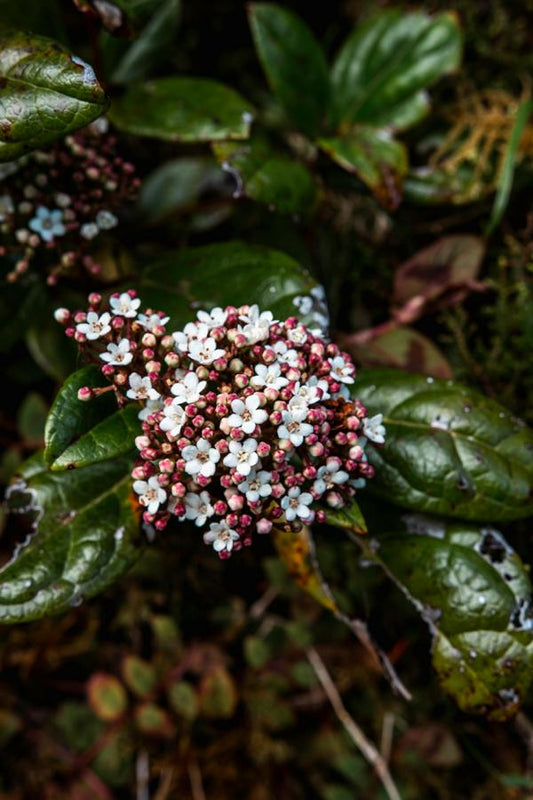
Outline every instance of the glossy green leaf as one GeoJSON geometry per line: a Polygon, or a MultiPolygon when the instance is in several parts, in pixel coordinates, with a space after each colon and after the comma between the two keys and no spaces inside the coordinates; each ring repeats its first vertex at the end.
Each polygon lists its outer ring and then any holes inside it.
{"type": "Polygon", "coordinates": [[[145,304],[170,314],[169,329],[177,329],[194,317],[197,309],[232,304],[236,305],[257,303],[261,309],[270,309],[280,320],[299,313],[299,307],[305,308],[301,320],[312,327],[327,325],[326,311],[320,289],[309,273],[285,253],[264,247],[236,242],[227,242],[182,250],[161,256],[144,271],[140,286],[140,292],[145,304]]]}
{"type": "Polygon", "coordinates": [[[448,12],[433,17],[423,12],[406,13],[399,9],[389,9],[374,17],[353,32],[339,52],[332,68],[333,124],[335,128],[349,126],[356,123],[404,129],[418,121],[428,112],[429,104],[425,89],[442,75],[458,68],[461,59],[462,37],[457,17],[448,12]]]}
{"type": "Polygon", "coordinates": [[[112,393],[107,393],[88,402],[78,400],[78,390],[86,385],[91,388],[102,387],[109,385],[97,367],[92,365],[83,368],[72,374],[65,382],[61,388],[50,410],[45,429],[45,448],[44,455],[45,463],[50,466],[75,441],[116,410],[116,400],[112,393]]]}
{"type": "Polygon", "coordinates": [[[250,23],[258,55],[270,85],[282,104],[289,119],[308,135],[317,135],[327,113],[329,100],[329,81],[328,68],[323,50],[311,31],[296,15],[281,6],[271,3],[252,3],[249,7],[250,23]]]}
{"type": "MultiPolygon", "coordinates": [[[[131,403],[103,420],[97,424],[64,450],[50,465],[51,470],[60,471],[80,468],[125,455],[134,449],[135,443],[135,437],[142,433],[141,425],[138,416],[139,409],[136,403],[131,403]]],[[[93,399],[89,404],[98,403],[98,399],[93,399]]],[[[83,402],[84,409],[89,405],[83,402]]]]}
{"type": "Polygon", "coordinates": [[[141,32],[137,40],[132,43],[124,54],[115,68],[112,75],[112,82],[116,84],[129,84],[133,82],[146,79],[165,55],[175,40],[180,18],[181,8],[181,0],[164,0],[155,7],[154,13],[141,32]]]}
{"type": "Polygon", "coordinates": [[[0,115],[2,122],[0,129],[0,161],[13,160],[31,149],[47,145],[59,138],[86,125],[102,114],[107,105],[107,100],[92,68],[78,57],[50,39],[21,32],[5,32],[0,35],[0,115]]]}
{"type": "Polygon", "coordinates": [[[364,126],[359,126],[343,137],[318,140],[321,148],[337,163],[344,169],[357,175],[372,191],[386,207],[394,209],[399,205],[403,178],[407,172],[408,164],[407,150],[403,144],[393,139],[388,131],[364,126]]]}
{"type": "Polygon", "coordinates": [[[252,106],[234,90],[214,81],[196,78],[169,77],[131,86],[113,105],[109,113],[110,118],[117,128],[127,133],[170,141],[197,142],[231,139],[245,139],[249,134],[253,113],[252,106]]]}
{"type": "Polygon", "coordinates": [[[368,408],[370,414],[383,413],[387,434],[385,444],[382,448],[367,446],[368,456],[376,471],[375,477],[368,482],[368,488],[393,503],[408,508],[452,517],[481,521],[513,520],[533,514],[533,431],[497,403],[473,390],[450,381],[386,369],[361,371],[353,390],[368,408]]]}
{"type": "Polygon", "coordinates": [[[238,143],[226,142],[215,144],[213,149],[221,166],[235,178],[236,188],[233,196],[237,198],[243,195],[268,206],[270,210],[286,213],[307,213],[313,210],[317,200],[317,186],[311,174],[304,165],[297,161],[276,153],[266,141],[252,140],[248,142],[238,143]]]}
{"type": "Polygon", "coordinates": [[[446,204],[459,205],[474,202],[487,193],[487,187],[476,180],[472,164],[461,164],[453,172],[425,167],[412,168],[404,180],[404,193],[407,200],[422,205],[433,205],[446,204]]]}
{"type": "Polygon", "coordinates": [[[464,711],[487,714],[494,719],[506,719],[516,711],[533,678],[533,615],[531,611],[531,587],[526,568],[498,531],[488,528],[478,529],[463,523],[447,526],[439,520],[413,515],[404,518],[409,532],[380,537],[377,557],[419,610],[433,633],[433,662],[443,686],[455,699],[464,711]]]}
{"type": "Polygon", "coordinates": [[[10,562],[0,570],[0,623],[27,621],[62,612],[101,592],[130,568],[140,552],[138,540],[138,517],[131,494],[131,460],[123,458],[100,463],[81,469],[52,473],[46,467],[41,453],[28,460],[19,472],[20,480],[9,488],[7,502],[10,511],[32,518],[32,530],[24,544],[16,549],[10,562]]]}

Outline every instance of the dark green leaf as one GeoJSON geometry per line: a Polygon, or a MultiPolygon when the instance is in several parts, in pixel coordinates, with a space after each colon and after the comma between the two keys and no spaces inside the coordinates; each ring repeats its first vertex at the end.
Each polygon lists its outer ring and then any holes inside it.
{"type": "Polygon", "coordinates": [[[405,129],[419,120],[427,113],[429,105],[425,89],[442,75],[458,68],[461,59],[462,37],[457,18],[453,13],[445,13],[432,17],[422,12],[407,13],[399,9],[390,9],[369,20],[349,37],[339,52],[332,69],[333,124],[336,129],[358,123],[405,129]]]}
{"type": "Polygon", "coordinates": [[[138,39],[131,44],[120,60],[112,75],[112,82],[118,84],[127,84],[137,81],[146,79],[162,58],[175,39],[176,32],[179,24],[181,8],[181,0],[165,0],[155,8],[153,15],[140,34],[138,39]]]}
{"type": "Polygon", "coordinates": [[[298,314],[300,298],[308,300],[309,311],[304,307],[305,311],[301,318],[304,323],[314,326],[327,324],[324,306],[316,282],[296,261],[284,253],[264,247],[235,242],[228,242],[183,250],[162,256],[145,271],[141,281],[140,290],[144,303],[156,309],[165,310],[171,317],[170,328],[178,328],[193,317],[197,308],[209,308],[219,305],[257,303],[261,309],[270,309],[279,319],[298,314]]]}
{"type": "Polygon", "coordinates": [[[127,133],[170,141],[197,142],[230,139],[242,139],[248,137],[252,118],[252,106],[232,89],[214,81],[195,78],[169,77],[130,87],[112,106],[109,115],[116,127],[127,133]]]}
{"type": "MultiPolygon", "coordinates": [[[[139,407],[134,403],[129,405],[106,418],[97,424],[64,450],[49,466],[54,471],[60,471],[84,467],[125,455],[134,449],[134,441],[136,436],[141,434],[141,425],[138,418],[139,407]]],[[[93,399],[90,404],[97,404],[99,399],[93,399]]],[[[87,403],[80,404],[87,410],[87,403]]]]}
{"type": "Polygon", "coordinates": [[[0,161],[13,160],[31,149],[47,145],[59,138],[86,125],[102,114],[107,104],[105,94],[90,66],[50,39],[21,32],[0,33],[0,115],[2,122],[0,129],[0,161]]]}
{"type": "Polygon", "coordinates": [[[272,89],[280,100],[289,119],[305,133],[312,136],[318,134],[321,124],[327,113],[329,100],[329,83],[328,68],[323,50],[313,34],[303,22],[291,12],[277,4],[267,3],[254,3],[249,6],[250,23],[255,44],[262,65],[272,89]]]}
{"type": "Polygon", "coordinates": [[[45,431],[45,446],[44,459],[49,466],[75,441],[116,410],[116,401],[112,393],[107,393],[88,402],[78,400],[78,390],[84,386],[95,387],[101,387],[109,385],[97,366],[87,366],[72,374],[65,382],[61,388],[51,408],[47,421],[45,431]]]}
{"type": "Polygon", "coordinates": [[[527,572],[519,558],[498,532],[489,528],[477,529],[462,523],[447,526],[439,520],[413,515],[405,518],[409,533],[380,537],[377,557],[419,610],[434,634],[433,661],[443,686],[453,696],[464,711],[489,714],[493,719],[506,719],[516,711],[533,677],[533,619],[530,608],[531,588],[527,572]]]}
{"type": "Polygon", "coordinates": [[[46,324],[32,327],[26,332],[26,344],[33,359],[45,373],[61,383],[76,369],[77,352],[75,344],[72,340],[65,336],[64,331],[60,326],[51,324],[52,314],[46,324]]]}
{"type": "Polygon", "coordinates": [[[20,471],[20,480],[11,486],[8,495],[8,509],[15,513],[33,516],[32,531],[25,544],[16,549],[10,562],[0,570],[0,622],[5,623],[27,621],[62,612],[101,592],[128,570],[140,552],[138,541],[138,520],[131,495],[131,462],[127,459],[117,459],[58,474],[50,472],[44,464],[42,454],[38,454],[27,461],[20,471]]]}
{"type": "Polygon", "coordinates": [[[393,139],[387,131],[364,126],[357,126],[351,133],[340,138],[324,139],[319,140],[320,147],[336,162],[347,171],[355,173],[372,191],[385,206],[395,209],[401,200],[402,181],[407,171],[408,165],[407,150],[403,144],[393,139]]]}
{"type": "Polygon", "coordinates": [[[404,180],[404,193],[407,200],[422,205],[452,204],[457,205],[474,202],[486,193],[486,189],[480,182],[476,181],[474,171],[470,164],[462,164],[452,172],[424,167],[412,168],[404,180]]]}
{"type": "Polygon", "coordinates": [[[307,213],[313,210],[317,200],[317,186],[312,176],[305,166],[299,162],[281,155],[277,155],[265,141],[252,140],[248,142],[238,143],[225,142],[213,145],[213,149],[219,162],[236,180],[235,198],[244,195],[267,206],[271,209],[282,213],[307,213]]]}
{"type": "Polygon", "coordinates": [[[17,427],[20,435],[27,445],[38,445],[42,446],[44,435],[45,422],[48,414],[48,405],[42,396],[33,392],[26,396],[22,404],[19,409],[17,417],[17,427]]]}
{"type": "Polygon", "coordinates": [[[403,507],[453,517],[480,521],[513,520],[533,514],[533,431],[497,403],[468,388],[455,383],[394,370],[365,370],[358,379],[353,390],[372,414],[382,413],[387,433],[385,447],[367,447],[368,456],[377,473],[367,484],[370,490],[403,507]]]}
{"type": "Polygon", "coordinates": [[[203,193],[227,194],[226,184],[228,178],[212,158],[198,157],[174,159],[160,165],[143,180],[138,205],[138,212],[143,221],[149,224],[163,221],[176,215],[192,211],[200,200],[203,193]]]}

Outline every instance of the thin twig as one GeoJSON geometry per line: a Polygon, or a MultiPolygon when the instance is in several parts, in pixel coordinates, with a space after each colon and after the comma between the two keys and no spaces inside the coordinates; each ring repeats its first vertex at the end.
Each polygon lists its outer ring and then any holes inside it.
{"type": "Polygon", "coordinates": [[[154,796],[154,800],[168,800],[169,795],[171,790],[174,776],[174,767],[170,767],[162,769],[159,784],[155,795],[154,796]]]}
{"type": "Polygon", "coordinates": [[[412,695],[400,679],[388,657],[373,640],[365,622],[359,619],[350,617],[340,610],[330,587],[325,580],[321,571],[317,556],[315,543],[310,530],[308,532],[309,554],[314,570],[324,593],[332,602],[332,612],[337,619],[348,627],[364,647],[373,657],[377,665],[381,669],[394,691],[408,701],[412,699],[412,695]]]}
{"type": "Polygon", "coordinates": [[[382,757],[386,763],[389,763],[390,759],[395,722],[395,714],[392,712],[385,712],[382,725],[382,729],[380,747],[380,752],[382,757]]]}
{"type": "Polygon", "coordinates": [[[149,781],[150,775],[149,756],[147,751],[143,749],[144,750],[139,751],[136,761],[136,800],[149,800],[149,781]]]}
{"type": "Polygon", "coordinates": [[[375,770],[390,800],[401,800],[401,797],[392,779],[386,763],[374,745],[366,736],[362,730],[348,712],[343,703],[341,697],[322,660],[314,648],[310,648],[307,652],[307,657],[331,704],[339,720],[362,755],[375,770]]]}
{"type": "Polygon", "coordinates": [[[190,761],[188,767],[188,772],[190,784],[191,786],[192,800],[206,800],[206,796],[204,791],[202,778],[200,769],[197,761],[190,761]]]}
{"type": "Polygon", "coordinates": [[[258,619],[262,617],[268,608],[278,595],[279,591],[273,586],[270,586],[259,599],[253,603],[249,610],[249,614],[252,619],[258,619]]]}

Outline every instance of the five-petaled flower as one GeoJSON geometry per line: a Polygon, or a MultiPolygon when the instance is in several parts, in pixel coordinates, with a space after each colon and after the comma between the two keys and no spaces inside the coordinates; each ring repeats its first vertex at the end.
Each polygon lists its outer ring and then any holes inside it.
{"type": "Polygon", "coordinates": [[[219,553],[224,551],[231,552],[235,543],[239,538],[239,534],[228,526],[226,522],[220,523],[211,523],[209,531],[204,534],[203,539],[206,544],[212,544],[215,551],[219,553]]]}
{"type": "Polygon", "coordinates": [[[294,416],[290,411],[287,410],[282,412],[282,419],[284,424],[278,427],[278,436],[282,439],[289,440],[294,447],[299,447],[303,442],[304,438],[313,432],[313,426],[294,416]]]}
{"type": "Polygon", "coordinates": [[[217,343],[211,336],[203,340],[193,340],[189,342],[189,354],[192,359],[203,365],[207,365],[212,364],[215,360],[224,356],[225,352],[223,349],[217,348],[217,343]]]}
{"type": "Polygon", "coordinates": [[[106,335],[111,329],[110,322],[111,316],[108,312],[104,312],[100,317],[95,311],[89,311],[86,316],[86,322],[76,324],[76,330],[85,336],[87,340],[95,340],[106,335]]]}
{"type": "Polygon", "coordinates": [[[133,318],[137,316],[137,311],[140,305],[141,301],[139,298],[133,298],[128,292],[124,292],[119,295],[112,295],[109,301],[113,314],[129,318],[133,318]]]}
{"type": "Polygon", "coordinates": [[[377,444],[383,444],[385,441],[385,437],[386,431],[385,427],[382,423],[383,419],[383,414],[379,414],[364,419],[362,428],[364,436],[371,441],[377,444]]]}
{"type": "Polygon", "coordinates": [[[182,452],[182,456],[185,461],[185,470],[189,475],[194,476],[200,475],[206,478],[210,477],[215,474],[216,465],[220,459],[220,454],[217,449],[213,448],[207,439],[201,438],[196,445],[188,445],[183,448],[182,452]]]}
{"type": "Polygon", "coordinates": [[[215,307],[209,312],[201,310],[197,312],[197,317],[200,322],[206,325],[210,329],[223,326],[225,323],[228,315],[226,311],[219,307],[215,307]]]}
{"type": "Polygon", "coordinates": [[[36,211],[36,215],[29,221],[29,228],[40,236],[43,241],[50,242],[57,236],[62,236],[66,233],[66,229],[63,223],[63,212],[59,209],[50,210],[44,206],[39,206],[36,211]]]}
{"type": "Polygon", "coordinates": [[[272,494],[272,488],[271,483],[272,473],[268,471],[262,470],[258,472],[251,471],[245,480],[238,484],[239,491],[245,494],[247,500],[251,503],[255,503],[272,494]]]}
{"type": "Polygon", "coordinates": [[[274,362],[268,366],[261,364],[255,366],[255,374],[251,379],[251,385],[258,389],[262,387],[279,391],[289,383],[288,379],[281,375],[281,367],[278,362],[274,362]]]}
{"type": "Polygon", "coordinates": [[[264,409],[260,408],[260,400],[259,395],[255,394],[247,397],[244,401],[238,399],[231,401],[231,408],[233,412],[228,419],[228,425],[232,428],[240,428],[244,433],[249,434],[253,433],[257,425],[261,425],[267,419],[268,414],[264,409]]]}
{"type": "Polygon", "coordinates": [[[224,458],[223,463],[230,468],[235,468],[239,475],[248,476],[254,466],[258,463],[259,459],[257,452],[258,443],[255,439],[249,438],[243,442],[233,441],[229,442],[229,452],[224,458]]]}
{"type": "Polygon", "coordinates": [[[180,434],[186,419],[186,414],[182,407],[176,399],[173,399],[171,403],[166,405],[163,410],[164,416],[159,424],[161,429],[166,432],[169,439],[175,438],[180,434]]]}
{"type": "Polygon", "coordinates": [[[298,518],[306,522],[311,522],[314,517],[314,513],[309,506],[313,501],[313,497],[310,493],[304,492],[302,493],[299,487],[292,487],[288,492],[281,500],[281,506],[284,511],[285,517],[289,523],[298,518]]]}
{"type": "Polygon", "coordinates": [[[334,378],[343,383],[350,384],[354,382],[354,369],[353,364],[349,363],[341,356],[335,356],[331,362],[331,373],[334,378]]]}
{"type": "Polygon", "coordinates": [[[340,469],[341,463],[339,459],[334,458],[330,458],[325,465],[318,469],[316,481],[313,485],[313,489],[318,495],[322,495],[329,489],[335,488],[339,485],[349,481],[349,474],[345,471],[340,469]]]}
{"type": "Polygon", "coordinates": [[[164,326],[169,320],[169,316],[162,316],[154,313],[149,315],[142,314],[138,314],[136,321],[149,331],[151,331],[157,326],[164,326]]]}
{"type": "Polygon", "coordinates": [[[156,400],[160,395],[153,387],[150,378],[147,376],[142,377],[137,373],[132,373],[129,377],[129,384],[130,388],[126,393],[129,398],[133,400],[156,400]]]}
{"type": "Polygon", "coordinates": [[[184,497],[185,507],[185,513],[186,519],[194,520],[196,526],[203,526],[206,522],[208,517],[211,517],[214,513],[214,509],[210,501],[210,496],[207,491],[203,491],[198,494],[190,492],[184,497]]]}
{"type": "Polygon", "coordinates": [[[148,481],[136,480],[133,484],[133,489],[139,496],[139,503],[147,508],[148,513],[152,514],[156,513],[160,505],[164,503],[167,497],[167,493],[160,485],[156,476],[151,476],[148,481]]]}
{"type": "Polygon", "coordinates": [[[196,402],[200,397],[202,392],[206,386],[206,381],[200,381],[195,373],[191,371],[187,373],[176,383],[171,386],[171,392],[175,395],[176,401],[181,404],[186,403],[188,404],[196,402]]]}
{"type": "Polygon", "coordinates": [[[125,366],[132,362],[133,356],[130,350],[130,343],[129,339],[123,338],[117,344],[109,343],[105,352],[100,354],[101,359],[111,365],[118,366],[125,366]]]}

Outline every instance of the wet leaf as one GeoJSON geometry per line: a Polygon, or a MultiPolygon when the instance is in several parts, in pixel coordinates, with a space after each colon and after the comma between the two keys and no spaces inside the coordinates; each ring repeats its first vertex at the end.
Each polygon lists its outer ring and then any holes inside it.
{"type": "Polygon", "coordinates": [[[394,209],[399,205],[401,198],[402,182],[408,168],[408,158],[405,146],[391,137],[390,133],[385,130],[366,126],[358,126],[343,137],[320,139],[318,144],[330,157],[344,169],[357,175],[386,207],[394,209]]]}
{"type": "Polygon", "coordinates": [[[476,528],[464,523],[448,525],[439,520],[413,515],[404,518],[409,532],[381,537],[377,556],[419,610],[433,634],[433,663],[445,690],[451,694],[465,712],[488,714],[492,719],[505,720],[515,713],[533,678],[533,614],[531,610],[531,585],[524,565],[499,532],[489,528],[476,528]]]}
{"type": "Polygon", "coordinates": [[[458,234],[444,237],[420,251],[395,270],[393,304],[397,307],[401,307],[402,316],[407,316],[412,309],[409,322],[423,314],[429,304],[439,299],[439,307],[462,302],[473,282],[477,278],[485,252],[485,245],[481,237],[465,234],[458,234]]]}
{"type": "Polygon", "coordinates": [[[138,537],[139,522],[131,494],[131,461],[125,458],[102,462],[80,469],[53,474],[46,467],[41,453],[27,460],[19,472],[19,479],[8,491],[7,506],[12,512],[31,517],[32,523],[30,534],[22,545],[17,547],[9,563],[0,570],[0,622],[5,623],[27,621],[62,612],[101,592],[129,569],[140,553],[141,547],[138,537]]]}
{"type": "Polygon", "coordinates": [[[169,329],[178,329],[195,316],[195,310],[234,304],[257,303],[262,310],[270,309],[279,320],[292,315],[298,315],[304,323],[314,327],[327,325],[326,311],[319,288],[309,273],[292,258],[283,252],[264,247],[231,241],[225,243],[194,247],[166,254],[151,262],[141,278],[140,292],[146,305],[163,310],[170,315],[169,329]],[[298,314],[302,304],[305,300],[304,313],[298,314]]]}
{"type": "Polygon", "coordinates": [[[359,123],[402,130],[419,121],[428,112],[429,104],[425,89],[443,75],[457,69],[461,61],[462,37],[457,17],[449,12],[433,17],[423,12],[406,13],[399,9],[389,9],[374,17],[354,31],[342,47],[332,67],[333,123],[335,128],[348,126],[359,123]]]}
{"type": "Polygon", "coordinates": [[[387,433],[385,445],[380,448],[367,446],[368,456],[376,471],[375,477],[368,482],[368,489],[393,503],[407,508],[453,517],[481,521],[513,520],[533,514],[533,431],[501,406],[472,389],[455,383],[394,370],[362,370],[353,389],[368,409],[370,414],[382,413],[387,433]]]}
{"type": "Polygon", "coordinates": [[[328,68],[323,50],[313,34],[301,19],[283,7],[272,3],[252,3],[249,7],[250,24],[257,52],[270,85],[280,101],[289,119],[308,135],[316,135],[327,113],[329,98],[329,81],[328,68]]]}
{"type": "Polygon", "coordinates": [[[107,722],[113,722],[120,718],[126,710],[128,701],[126,692],[123,686],[117,678],[110,674],[100,672],[92,675],[87,685],[87,697],[89,705],[97,716],[101,719],[107,722]]]}
{"type": "Polygon", "coordinates": [[[57,43],[47,38],[21,32],[0,32],[0,115],[2,119],[0,130],[0,161],[10,161],[37,147],[45,146],[68,133],[83,127],[102,114],[107,105],[105,94],[90,66],[57,43]]]}
{"type": "Polygon", "coordinates": [[[85,386],[92,388],[110,385],[97,367],[92,365],[83,368],[69,376],[61,388],[52,405],[46,422],[45,433],[45,448],[44,455],[45,463],[49,466],[78,439],[87,433],[105,418],[110,416],[116,409],[116,401],[112,393],[107,393],[88,402],[78,400],[78,390],[85,386]]]}
{"type": "Polygon", "coordinates": [[[304,214],[312,211],[317,202],[317,186],[311,174],[304,165],[297,161],[276,153],[266,141],[255,139],[248,142],[239,143],[225,142],[213,145],[213,149],[219,162],[226,171],[234,177],[236,185],[234,197],[244,196],[268,206],[270,210],[293,214],[304,214]]]}
{"type": "Polygon", "coordinates": [[[252,106],[234,90],[214,81],[199,78],[169,77],[130,86],[122,96],[115,101],[109,113],[110,118],[118,129],[130,134],[177,142],[201,142],[230,139],[245,139],[249,134],[253,113],[252,106]]]}
{"type": "MultiPolygon", "coordinates": [[[[109,416],[97,424],[64,450],[50,465],[50,469],[54,471],[61,471],[84,467],[122,456],[132,451],[135,446],[135,437],[142,433],[141,424],[138,418],[139,407],[133,403],[109,416]]],[[[89,403],[97,403],[99,399],[94,399],[89,403]]],[[[89,404],[79,402],[85,406],[89,404]]]]}
{"type": "Polygon", "coordinates": [[[363,365],[372,367],[383,366],[403,369],[445,379],[453,377],[452,369],[442,352],[432,341],[414,329],[406,326],[396,327],[377,336],[373,336],[363,343],[351,344],[349,348],[357,361],[363,365]]]}

